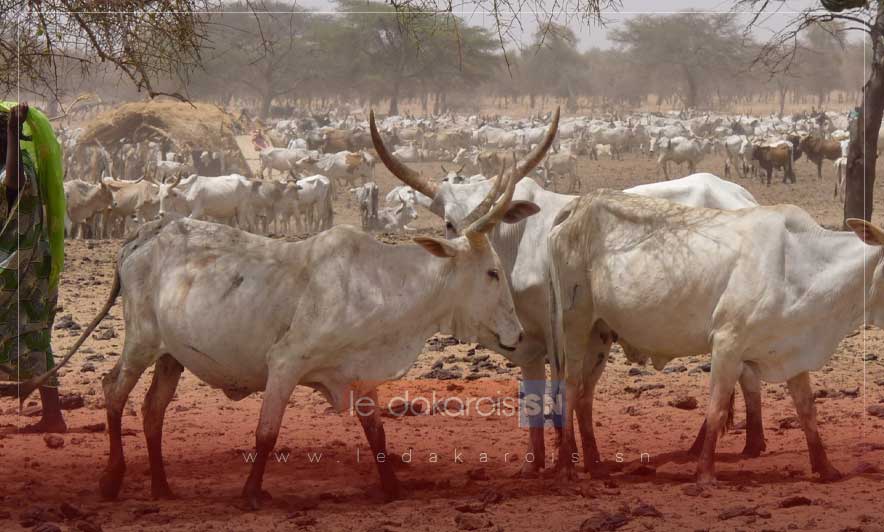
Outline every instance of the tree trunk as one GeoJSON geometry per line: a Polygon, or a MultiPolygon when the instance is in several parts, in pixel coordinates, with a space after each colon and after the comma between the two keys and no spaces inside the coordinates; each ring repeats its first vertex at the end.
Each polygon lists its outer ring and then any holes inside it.
{"type": "Polygon", "coordinates": [[[696,81],[692,73],[687,65],[684,65],[684,71],[686,84],[685,107],[691,109],[696,107],[697,91],[696,81]]]}
{"type": "Polygon", "coordinates": [[[788,88],[784,85],[780,85],[778,90],[779,94],[779,117],[782,118],[784,114],[785,105],[787,92],[788,88]]]}
{"type": "Polygon", "coordinates": [[[877,146],[884,108],[884,2],[879,2],[871,37],[872,43],[872,52],[871,71],[863,92],[863,103],[859,110],[859,116],[852,125],[846,172],[844,218],[861,218],[871,222],[874,186],[876,175],[877,146]]]}
{"type": "Polygon", "coordinates": [[[400,84],[400,80],[398,77],[394,81],[392,90],[390,96],[390,105],[388,115],[393,116],[399,114],[398,105],[399,94],[400,84]]]}

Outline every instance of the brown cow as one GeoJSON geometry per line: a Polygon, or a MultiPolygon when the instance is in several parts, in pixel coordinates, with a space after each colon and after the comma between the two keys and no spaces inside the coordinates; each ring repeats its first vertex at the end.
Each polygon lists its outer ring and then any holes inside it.
{"type": "Polygon", "coordinates": [[[821,178],[821,169],[824,160],[829,160],[834,161],[840,158],[842,155],[840,142],[833,139],[824,139],[817,135],[811,134],[802,138],[799,145],[801,150],[804,152],[809,160],[816,164],[818,171],[818,178],[821,178]]]}
{"type": "Polygon", "coordinates": [[[786,183],[787,179],[792,183],[796,182],[793,166],[793,150],[790,145],[784,143],[774,146],[755,146],[753,152],[753,160],[758,161],[758,166],[767,172],[767,185],[771,185],[771,177],[774,169],[782,169],[784,173],[783,182],[786,183]]]}

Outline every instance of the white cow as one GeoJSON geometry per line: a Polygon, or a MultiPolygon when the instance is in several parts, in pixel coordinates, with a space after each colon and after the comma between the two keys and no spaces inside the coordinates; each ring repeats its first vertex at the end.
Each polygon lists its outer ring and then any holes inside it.
{"type": "Polygon", "coordinates": [[[709,142],[704,139],[689,139],[685,137],[676,137],[671,139],[667,137],[662,137],[657,140],[656,149],[660,152],[657,160],[658,170],[662,169],[666,178],[669,179],[668,162],[674,162],[679,165],[687,163],[690,174],[696,172],[696,166],[705,156],[711,146],[709,142]]]}
{"type": "Polygon", "coordinates": [[[260,165],[259,176],[263,179],[265,176],[265,170],[268,170],[267,178],[272,179],[274,170],[288,174],[293,177],[296,164],[307,155],[306,150],[300,150],[284,148],[275,148],[271,147],[259,152],[260,165]]]}
{"type": "MultiPolygon", "coordinates": [[[[525,341],[514,351],[497,351],[522,368],[525,395],[543,396],[546,382],[545,362],[550,338],[548,264],[549,253],[546,247],[537,243],[545,242],[557,213],[577,196],[560,194],[544,189],[531,179],[524,179],[518,183],[510,212],[518,220],[522,211],[540,207],[540,213],[527,219],[524,224],[502,225],[490,235],[492,244],[506,266],[518,314],[525,330],[525,341]]],[[[425,178],[390,155],[374,125],[370,122],[374,146],[382,161],[395,176],[412,187],[431,202],[428,209],[443,220],[447,237],[455,237],[462,228],[466,215],[480,203],[495,182],[490,180],[467,184],[438,183],[425,178]]],[[[541,411],[528,415],[529,441],[527,452],[536,457],[533,462],[523,464],[522,473],[527,476],[534,476],[545,467],[544,417],[541,411]]],[[[541,161],[554,141],[559,115],[556,111],[545,139],[519,165],[529,172],[541,161]]],[[[749,423],[746,436],[746,454],[756,455],[764,449],[764,439],[759,427],[749,423]]],[[[744,386],[743,390],[753,416],[760,418],[760,390],[748,389],[744,386]]],[[[654,193],[666,193],[665,185],[678,187],[679,179],[661,184],[650,191],[654,193]]],[[[713,190],[723,181],[713,176],[708,190],[713,190]]],[[[733,194],[733,189],[729,186],[720,188],[720,195],[733,194]]],[[[684,201],[697,201],[696,196],[687,196],[684,201]]],[[[726,199],[716,199],[719,204],[727,203],[726,199]]],[[[700,195],[701,201],[708,201],[707,197],[700,195]]],[[[591,457],[587,463],[596,464],[591,457]]],[[[748,193],[738,192],[742,198],[748,193]]]]}
{"type": "Polygon", "coordinates": [[[299,211],[304,220],[303,225],[308,232],[316,232],[328,229],[334,224],[334,215],[332,205],[333,194],[332,181],[326,176],[318,174],[297,179],[298,191],[298,205],[299,211]]]}
{"type": "MultiPolygon", "coordinates": [[[[216,224],[187,219],[147,224],[119,251],[113,293],[101,313],[84,332],[84,339],[107,313],[120,293],[123,297],[126,339],[122,355],[103,383],[110,441],[109,461],[100,482],[102,497],[113,500],[119,494],[125,470],[122,443],[122,414],[130,393],[147,367],[157,366],[143,406],[144,430],[151,463],[151,488],[154,498],[173,497],[164,470],[161,448],[163,417],[184,368],[235,400],[263,391],[261,412],[256,432],[256,457],[242,493],[251,508],[259,507],[265,467],[276,440],[289,399],[296,385],[308,385],[321,392],[337,412],[350,409],[359,417],[374,455],[387,452],[377,388],[380,383],[403,376],[412,366],[428,337],[440,331],[467,340],[513,350],[521,341],[522,333],[501,262],[485,236],[507,212],[518,174],[512,174],[472,215],[463,237],[451,241],[432,237],[415,237],[417,245],[389,246],[349,226],[339,226],[304,241],[291,243],[268,239],[216,224]]],[[[390,500],[400,493],[391,460],[377,462],[384,495],[390,500]]]]}
{"type": "Polygon", "coordinates": [[[211,177],[192,175],[185,179],[174,178],[171,182],[160,185],[158,193],[159,207],[159,217],[163,217],[168,213],[175,213],[199,220],[212,219],[237,227],[240,222],[237,215],[245,214],[250,200],[251,187],[247,178],[237,173],[225,176],[211,177]]]}
{"type": "Polygon", "coordinates": [[[101,218],[111,206],[113,202],[113,194],[111,189],[103,179],[97,185],[77,179],[64,182],[64,188],[66,211],[65,229],[69,238],[85,238],[89,237],[94,238],[102,236],[101,218]]]}
{"type": "MultiPolygon", "coordinates": [[[[604,190],[577,199],[561,211],[549,238],[557,358],[565,369],[566,389],[565,443],[573,432],[569,414],[577,402],[589,403],[614,336],[651,358],[658,369],[674,358],[712,353],[710,401],[706,412],[706,432],[698,462],[697,480],[703,484],[714,481],[714,447],[724,427],[733,387],[749,367],[764,382],[787,382],[809,447],[812,470],[827,482],[841,477],[828,461],[818,430],[809,373],[827,363],[841,339],[865,322],[884,326],[884,301],[880,289],[884,280],[884,230],[861,220],[847,220],[854,233],[823,230],[802,208],[786,205],[730,211],[687,207],[669,201],[604,190]],[[826,327],[818,326],[824,314],[826,327]]],[[[564,445],[560,457],[564,472],[571,468],[569,445],[564,445]]]]}

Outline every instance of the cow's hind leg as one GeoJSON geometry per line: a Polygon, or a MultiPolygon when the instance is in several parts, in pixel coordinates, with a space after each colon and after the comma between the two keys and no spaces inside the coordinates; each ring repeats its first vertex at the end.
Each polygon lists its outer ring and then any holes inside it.
{"type": "Polygon", "coordinates": [[[106,499],[115,499],[121,487],[125,471],[125,463],[122,445],[122,416],[124,407],[131,391],[149,363],[143,363],[143,358],[130,356],[127,348],[123,355],[111,371],[104,377],[102,382],[106,406],[110,449],[108,463],[99,483],[102,497],[106,499]]]}
{"type": "Polygon", "coordinates": [[[142,406],[143,427],[147,444],[151,474],[151,489],[153,498],[158,499],[175,498],[167,482],[162,453],[162,432],[165,413],[168,405],[173,397],[183,369],[182,365],[170,355],[166,354],[159,359],[155,365],[153,379],[142,406]]]}
{"type": "Polygon", "coordinates": [[[584,356],[584,364],[580,394],[575,405],[580,430],[585,472],[590,473],[594,478],[608,475],[603,466],[594,432],[593,419],[593,403],[595,387],[604,370],[612,343],[612,333],[599,323],[591,333],[588,339],[588,344],[584,356]]]}
{"type": "MultiPolygon", "coordinates": [[[[287,402],[293,391],[298,379],[283,367],[275,367],[271,365],[262,404],[256,435],[256,449],[255,458],[248,478],[243,489],[242,494],[251,509],[258,509],[260,505],[260,500],[268,495],[262,489],[263,476],[265,471],[269,455],[275,446],[287,402]]],[[[273,359],[269,354],[268,358],[273,359]]]]}
{"type": "Polygon", "coordinates": [[[739,382],[744,398],[746,410],[746,440],[742,455],[748,457],[759,457],[766,449],[761,408],[761,380],[752,365],[745,363],[739,382]]]}
{"type": "MultiPolygon", "coordinates": [[[[380,452],[385,456],[390,456],[386,449],[386,440],[384,426],[380,417],[377,390],[373,389],[361,396],[365,399],[357,400],[356,405],[371,405],[365,407],[357,406],[356,411],[371,449],[373,457],[378,457],[380,452]]],[[[385,500],[390,501],[398,498],[400,491],[400,486],[393,469],[392,464],[389,460],[375,460],[377,467],[385,500]]]]}
{"type": "Polygon", "coordinates": [[[840,472],[832,466],[829,461],[820,436],[818,430],[816,418],[816,411],[808,373],[804,372],[788,380],[788,388],[795,404],[799,420],[806,437],[813,472],[818,473],[822,481],[833,481],[841,478],[840,472]]]}
{"type": "MultiPolygon", "coordinates": [[[[748,457],[758,457],[766,448],[764,437],[761,410],[760,379],[752,368],[745,363],[739,381],[743,393],[746,409],[746,444],[741,454],[748,457]]],[[[707,425],[705,419],[688,453],[698,457],[702,450],[706,435],[707,425]]]]}
{"type": "Polygon", "coordinates": [[[725,427],[734,387],[742,371],[742,363],[737,359],[728,353],[721,353],[717,357],[714,350],[712,359],[710,400],[707,407],[706,422],[706,432],[703,447],[698,460],[697,481],[702,484],[710,484],[715,481],[714,462],[715,449],[719,436],[725,427]]]}
{"type": "MultiPolygon", "coordinates": [[[[569,310],[563,313],[564,325],[564,350],[566,359],[564,378],[565,382],[564,417],[562,421],[562,435],[559,447],[559,456],[556,469],[561,480],[569,480],[575,478],[574,468],[579,456],[575,445],[574,426],[574,414],[579,412],[581,436],[585,437],[586,430],[592,443],[587,447],[587,439],[583,441],[585,452],[588,448],[591,455],[593,448],[597,449],[591,427],[586,426],[586,420],[591,418],[591,411],[587,414],[586,407],[592,408],[592,398],[586,399],[585,381],[592,379],[585,374],[592,371],[592,367],[584,367],[590,360],[596,360],[587,354],[600,352],[598,345],[592,341],[598,334],[597,328],[586,323],[587,313],[576,310],[569,310]]],[[[585,456],[588,464],[597,457],[585,456]]]]}

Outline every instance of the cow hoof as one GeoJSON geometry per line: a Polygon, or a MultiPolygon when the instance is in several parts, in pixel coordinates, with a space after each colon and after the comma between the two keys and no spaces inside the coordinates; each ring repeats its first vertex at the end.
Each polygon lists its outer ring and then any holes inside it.
{"type": "Polygon", "coordinates": [[[552,476],[556,481],[568,483],[569,482],[574,482],[578,480],[577,474],[573,464],[568,464],[570,465],[555,468],[552,476]]]}
{"type": "Polygon", "coordinates": [[[843,475],[836,469],[833,466],[829,465],[821,472],[819,472],[821,482],[834,482],[839,480],[843,478],[843,475]]]}
{"type": "Polygon", "coordinates": [[[707,473],[709,474],[702,473],[698,473],[696,483],[699,487],[704,488],[715,487],[718,483],[713,473],[707,473]]]}
{"type": "Polygon", "coordinates": [[[247,511],[255,511],[260,509],[261,505],[264,501],[272,500],[272,496],[265,490],[244,490],[243,497],[244,506],[240,508],[247,511]]]}
{"type": "Polygon", "coordinates": [[[759,445],[753,444],[747,444],[741,453],[742,456],[749,458],[757,458],[766,450],[766,446],[763,442],[759,445]]]}
{"type": "Polygon", "coordinates": [[[540,477],[543,471],[543,467],[539,464],[535,462],[533,463],[525,462],[522,466],[516,473],[513,478],[531,479],[535,479],[540,477]]]}
{"type": "Polygon", "coordinates": [[[398,482],[393,486],[385,486],[383,489],[383,497],[385,502],[392,502],[401,498],[401,491],[398,482]]]}
{"type": "Polygon", "coordinates": [[[113,500],[117,499],[122,484],[123,474],[121,473],[118,474],[109,472],[105,472],[101,477],[99,482],[101,495],[104,500],[113,500]]]}
{"type": "Polygon", "coordinates": [[[152,486],[152,498],[156,500],[171,500],[178,499],[178,497],[171,489],[168,484],[164,483],[158,486],[152,486]]]}
{"type": "Polygon", "coordinates": [[[611,477],[611,472],[608,466],[603,463],[599,462],[592,463],[586,463],[584,469],[585,473],[589,474],[591,479],[605,479],[611,477]]]}

